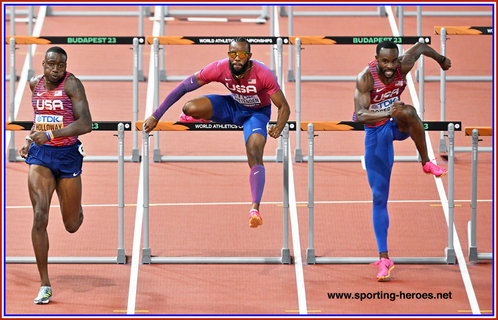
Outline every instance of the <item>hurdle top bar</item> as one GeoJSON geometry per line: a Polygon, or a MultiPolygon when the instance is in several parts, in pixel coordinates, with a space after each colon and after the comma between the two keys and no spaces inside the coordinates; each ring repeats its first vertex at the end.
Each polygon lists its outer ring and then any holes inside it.
{"type": "Polygon", "coordinates": [[[8,36],[5,43],[10,44],[10,39],[14,38],[16,44],[54,44],[97,45],[133,45],[133,39],[136,38],[138,39],[138,44],[143,45],[145,44],[145,37],[141,36],[71,36],[49,36],[45,37],[25,36],[8,36]]]}
{"type": "MultiPolygon", "coordinates": [[[[97,131],[118,131],[118,124],[123,123],[125,131],[131,131],[132,125],[131,121],[92,121],[92,130],[97,131]]],[[[11,121],[6,123],[5,130],[12,130],[16,131],[21,130],[31,130],[33,126],[33,121],[11,121]]]]}
{"type": "MultiPolygon", "coordinates": [[[[236,38],[234,37],[168,36],[151,37],[135,36],[42,36],[38,37],[30,36],[8,36],[6,39],[6,44],[10,44],[10,39],[14,38],[16,44],[63,44],[86,45],[118,45],[133,44],[133,39],[137,37],[139,45],[152,44],[154,39],[158,37],[160,45],[190,45],[194,44],[199,45],[228,44],[236,38]]],[[[278,38],[282,39],[282,44],[296,44],[296,38],[300,38],[302,45],[346,45],[377,44],[383,41],[390,40],[397,44],[416,44],[422,37],[427,45],[431,43],[431,36],[425,36],[421,37],[415,36],[405,36],[401,37],[389,36],[296,36],[282,37],[262,36],[258,37],[254,36],[245,37],[251,45],[268,44],[272,45],[277,44],[278,38]]]]}
{"type": "Polygon", "coordinates": [[[493,27],[475,26],[435,26],[434,28],[434,32],[437,36],[441,34],[441,29],[444,28],[446,29],[446,34],[449,35],[492,35],[493,33],[493,27]]]}
{"type": "Polygon", "coordinates": [[[492,127],[465,127],[464,131],[466,136],[472,136],[472,133],[473,129],[477,129],[478,131],[479,136],[492,136],[493,134],[493,132],[492,127]]]}
{"type": "MultiPolygon", "coordinates": [[[[238,131],[243,130],[243,126],[211,122],[210,123],[196,122],[190,122],[186,123],[182,122],[158,122],[157,126],[152,131],[238,131]]],[[[313,123],[315,131],[364,131],[364,125],[360,123],[351,121],[316,121],[314,122],[301,122],[300,127],[302,131],[307,131],[307,127],[309,123],[313,123]]],[[[423,122],[425,130],[430,131],[447,131],[449,123],[453,123],[456,131],[461,131],[461,121],[425,121],[423,122]]],[[[289,121],[289,131],[296,131],[296,121],[289,121]]],[[[136,121],[136,130],[142,130],[144,121],[136,121]]],[[[276,121],[269,121],[270,125],[276,124],[276,121]]]]}
{"type": "MultiPolygon", "coordinates": [[[[421,37],[417,36],[410,37],[406,36],[402,37],[386,36],[294,36],[284,37],[262,36],[258,37],[254,36],[247,36],[246,38],[251,45],[270,44],[277,44],[277,39],[282,39],[282,44],[296,44],[296,38],[300,38],[301,44],[314,45],[344,45],[377,44],[383,41],[390,40],[397,44],[414,44],[418,42],[420,38],[423,38],[425,43],[431,44],[431,36],[425,36],[421,37]]],[[[236,38],[234,37],[191,36],[160,36],[156,37],[148,36],[146,39],[148,44],[153,44],[154,39],[157,38],[160,45],[213,45],[217,44],[224,45],[228,44],[236,38]]]]}

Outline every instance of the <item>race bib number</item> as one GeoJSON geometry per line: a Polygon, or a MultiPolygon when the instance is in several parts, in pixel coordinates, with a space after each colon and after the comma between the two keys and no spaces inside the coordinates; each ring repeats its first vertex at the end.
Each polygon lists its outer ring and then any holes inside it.
{"type": "Polygon", "coordinates": [[[35,131],[43,131],[59,129],[63,128],[63,116],[61,115],[36,115],[35,120],[35,131]]]}
{"type": "Polygon", "coordinates": [[[251,96],[236,94],[237,93],[232,93],[233,98],[239,103],[244,106],[248,107],[252,107],[256,106],[261,105],[261,101],[257,95],[249,95],[251,96]]]}

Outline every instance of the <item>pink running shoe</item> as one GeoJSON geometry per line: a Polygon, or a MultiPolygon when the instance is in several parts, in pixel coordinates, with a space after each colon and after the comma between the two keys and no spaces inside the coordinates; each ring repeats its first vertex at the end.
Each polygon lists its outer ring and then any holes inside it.
{"type": "Polygon", "coordinates": [[[180,116],[179,122],[189,122],[187,123],[194,122],[198,122],[207,123],[211,122],[210,120],[200,119],[193,118],[192,116],[188,116],[186,115],[182,112],[180,116]]]}
{"type": "Polygon", "coordinates": [[[422,168],[425,173],[428,174],[432,174],[437,177],[441,177],[447,174],[448,172],[447,170],[437,165],[430,161],[429,161],[425,163],[422,168]]]}
{"type": "Polygon", "coordinates": [[[390,276],[390,273],[393,268],[394,270],[394,265],[393,261],[389,258],[382,258],[373,264],[375,265],[373,266],[377,266],[379,267],[379,271],[377,275],[377,281],[387,281],[390,276]]]}
{"type": "Polygon", "coordinates": [[[263,224],[263,222],[258,210],[254,209],[251,209],[249,213],[249,225],[251,228],[255,228],[258,226],[263,224]]]}

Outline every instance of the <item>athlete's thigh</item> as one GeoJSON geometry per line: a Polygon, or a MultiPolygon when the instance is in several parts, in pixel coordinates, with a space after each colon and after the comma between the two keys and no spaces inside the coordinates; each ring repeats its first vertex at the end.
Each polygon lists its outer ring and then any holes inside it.
{"type": "Polygon", "coordinates": [[[212,107],[212,115],[211,120],[216,122],[234,124],[241,125],[241,123],[237,123],[235,117],[235,108],[236,110],[235,102],[231,96],[232,95],[209,95],[205,96],[210,100],[212,107]]]}
{"type": "Polygon", "coordinates": [[[189,114],[198,118],[205,119],[211,119],[213,115],[213,105],[211,101],[208,97],[204,96],[203,96],[196,98],[186,103],[185,108],[189,109],[189,114]]]}
{"type": "Polygon", "coordinates": [[[64,220],[67,218],[72,218],[79,217],[81,206],[82,189],[81,176],[65,178],[59,178],[57,181],[56,191],[59,199],[61,210],[64,220]]]}
{"type": "Polygon", "coordinates": [[[30,198],[32,204],[35,209],[43,209],[48,211],[53,193],[56,187],[56,181],[54,176],[52,172],[49,168],[39,165],[33,164],[29,166],[28,179],[28,187],[30,198]]]}
{"type": "MultiPolygon", "coordinates": [[[[248,143],[249,139],[253,134],[257,134],[261,135],[266,142],[267,134],[267,125],[269,121],[270,117],[266,114],[262,112],[255,112],[247,118],[243,123],[243,127],[244,137],[246,144],[248,143]]],[[[243,119],[243,113],[240,118],[243,119]]]]}

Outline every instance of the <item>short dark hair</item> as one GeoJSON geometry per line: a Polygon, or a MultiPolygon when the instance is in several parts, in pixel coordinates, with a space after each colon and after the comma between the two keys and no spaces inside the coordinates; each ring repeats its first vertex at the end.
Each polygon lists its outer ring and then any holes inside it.
{"type": "Polygon", "coordinates": [[[45,55],[46,55],[51,52],[57,53],[63,55],[67,61],[67,54],[65,50],[60,47],[56,46],[55,46],[53,47],[52,47],[47,50],[45,55]]]}
{"type": "Polygon", "coordinates": [[[248,52],[251,52],[250,45],[249,41],[246,38],[242,37],[238,37],[236,38],[231,42],[241,43],[245,43],[247,47],[248,52]]]}
{"type": "Polygon", "coordinates": [[[397,46],[394,42],[387,40],[378,44],[376,48],[376,55],[379,55],[380,51],[382,48],[393,49],[397,49],[399,53],[399,50],[397,46]]]}

